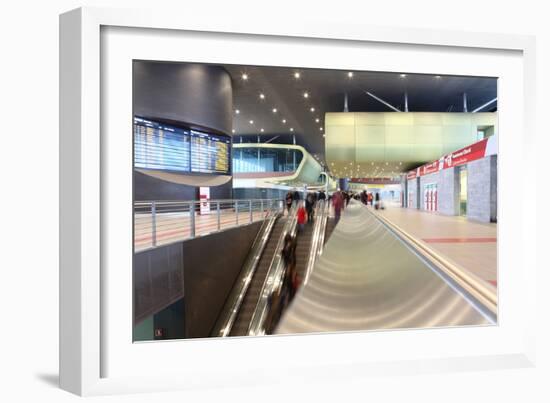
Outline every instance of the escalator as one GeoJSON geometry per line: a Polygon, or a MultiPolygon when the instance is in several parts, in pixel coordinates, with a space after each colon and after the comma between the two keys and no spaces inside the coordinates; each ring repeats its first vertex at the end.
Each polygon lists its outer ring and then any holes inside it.
{"type": "Polygon", "coordinates": [[[296,268],[299,278],[305,283],[311,271],[316,258],[322,253],[322,249],[327,220],[327,210],[324,203],[319,203],[314,221],[305,225],[304,230],[297,234],[296,227],[298,203],[293,206],[289,215],[285,216],[278,215],[268,218],[261,228],[239,276],[211,334],[215,337],[258,335],[266,334],[271,324],[273,298],[280,294],[287,269],[282,258],[282,251],[286,233],[296,237],[296,268]]]}
{"type": "Polygon", "coordinates": [[[231,336],[243,336],[248,334],[248,329],[255,309],[259,299],[261,291],[275,253],[278,243],[287,220],[287,217],[281,217],[276,222],[270,235],[253,276],[245,296],[240,307],[239,312],[229,334],[231,336]]]}
{"type": "Polygon", "coordinates": [[[309,261],[310,251],[314,225],[311,223],[307,223],[304,228],[302,232],[297,234],[296,257],[296,270],[297,274],[300,279],[304,279],[306,273],[308,261],[309,261]]]}

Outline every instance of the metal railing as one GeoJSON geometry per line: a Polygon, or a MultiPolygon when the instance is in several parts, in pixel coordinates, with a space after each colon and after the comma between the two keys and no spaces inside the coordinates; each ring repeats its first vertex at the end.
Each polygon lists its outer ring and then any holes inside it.
{"type": "Polygon", "coordinates": [[[316,260],[322,253],[323,249],[327,223],[329,214],[329,203],[324,200],[319,200],[316,207],[316,211],[311,243],[308,260],[305,272],[303,283],[305,285],[308,281],[316,260]]]}
{"type": "Polygon", "coordinates": [[[219,200],[197,201],[134,201],[134,250],[138,251],[196,237],[265,219],[273,211],[283,211],[283,201],[276,199],[221,199],[219,200]]]}

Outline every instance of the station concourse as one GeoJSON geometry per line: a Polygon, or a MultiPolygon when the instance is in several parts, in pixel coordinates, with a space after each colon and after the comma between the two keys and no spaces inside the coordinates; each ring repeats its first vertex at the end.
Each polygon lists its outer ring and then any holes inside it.
{"type": "Polygon", "coordinates": [[[464,326],[490,326],[498,323],[498,106],[496,78],[261,66],[135,61],[133,68],[133,193],[133,259],[134,341],[220,337],[231,337],[464,326]]]}

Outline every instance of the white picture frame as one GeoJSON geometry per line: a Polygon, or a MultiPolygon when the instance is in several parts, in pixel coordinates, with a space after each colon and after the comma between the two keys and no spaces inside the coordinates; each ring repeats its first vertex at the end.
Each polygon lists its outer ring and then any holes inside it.
{"type": "MultiPolygon", "coordinates": [[[[166,10],[123,10],[96,8],[82,8],[60,15],[60,382],[62,389],[81,395],[145,392],[291,381],[298,375],[303,379],[331,380],[370,375],[525,367],[534,365],[535,312],[536,264],[535,242],[530,242],[537,226],[535,212],[524,202],[500,200],[507,187],[500,177],[516,180],[535,197],[534,178],[513,173],[512,150],[520,162],[534,157],[535,41],[529,36],[414,29],[306,21],[302,24],[289,26],[267,21],[244,21],[218,18],[182,21],[177,14],[166,10]],[[219,340],[212,339],[133,344],[127,335],[130,330],[131,283],[125,284],[127,277],[113,277],[109,268],[113,259],[126,268],[120,272],[127,276],[128,250],[113,248],[109,241],[120,234],[131,233],[130,214],[115,214],[129,195],[114,194],[128,189],[127,171],[114,169],[111,152],[128,146],[127,142],[112,142],[108,134],[118,125],[131,123],[127,110],[128,93],[127,60],[144,57],[180,60],[179,54],[171,56],[167,50],[174,41],[186,40],[191,47],[192,41],[203,41],[233,40],[246,41],[247,45],[308,47],[311,61],[320,67],[354,67],[365,70],[365,61],[351,58],[346,65],[315,58],[314,46],[339,51],[345,48],[369,52],[386,52],[388,60],[408,56],[401,61],[402,71],[489,75],[499,70],[499,123],[501,132],[499,150],[499,217],[504,217],[499,223],[499,326],[480,329],[435,329],[412,331],[392,331],[219,340]],[[154,50],[143,48],[143,54],[132,56],[133,47],[124,42],[139,34],[145,48],[155,41],[165,43],[154,50]],[[449,61],[433,58],[429,69],[423,60],[409,56],[420,53],[431,57],[441,51],[449,61]],[[418,348],[410,353],[398,347],[389,355],[388,345],[401,346],[405,340],[418,348]],[[278,361],[281,349],[297,352],[290,360],[278,361]],[[468,60],[480,60],[478,66],[453,64],[449,60],[468,60]],[[144,364],[145,370],[134,371],[136,356],[144,364]],[[500,268],[513,263],[522,269],[518,272],[500,268]],[[186,361],[168,359],[184,352],[186,361]],[[466,340],[481,340],[479,346],[467,345],[466,340]],[[511,248],[515,248],[516,258],[507,259],[511,248]],[[491,60],[502,60],[501,66],[491,66],[491,60]],[[121,301],[111,298],[116,289],[121,301]],[[505,136],[513,130],[521,137],[505,136]],[[506,219],[511,208],[517,213],[506,219]],[[459,340],[465,340],[465,345],[457,346],[459,340]]],[[[244,56],[241,52],[239,64],[274,63],[269,55],[256,52],[244,56]]],[[[385,60],[375,60],[368,65],[374,70],[384,68],[385,60]]],[[[197,48],[193,61],[206,61],[197,48]]],[[[228,56],[216,55],[208,61],[219,62],[228,56]]]]}

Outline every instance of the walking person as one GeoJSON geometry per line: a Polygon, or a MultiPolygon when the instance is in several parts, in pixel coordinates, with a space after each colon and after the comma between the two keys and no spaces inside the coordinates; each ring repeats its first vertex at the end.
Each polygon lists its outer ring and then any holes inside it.
{"type": "Polygon", "coordinates": [[[302,204],[298,209],[297,214],[298,233],[302,233],[303,232],[305,223],[307,218],[306,217],[307,215],[306,210],[302,204]]]}
{"type": "Polygon", "coordinates": [[[341,211],[343,207],[343,197],[340,191],[339,190],[333,194],[332,198],[332,202],[334,210],[335,216],[335,222],[336,224],[340,221],[341,211]]]}
{"type": "Polygon", "coordinates": [[[315,202],[314,197],[312,193],[309,193],[306,198],[305,205],[306,205],[307,219],[308,222],[312,222],[314,217],[314,206],[315,202]]]}
{"type": "Polygon", "coordinates": [[[290,213],[290,210],[292,206],[293,199],[293,195],[292,192],[289,191],[286,196],[285,200],[287,209],[287,215],[291,214],[290,213]]]}

